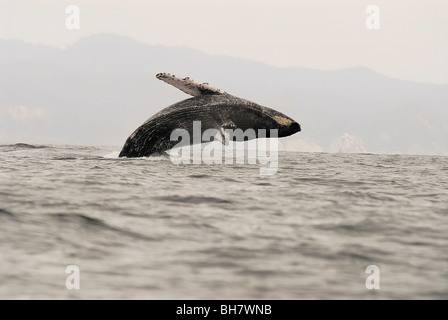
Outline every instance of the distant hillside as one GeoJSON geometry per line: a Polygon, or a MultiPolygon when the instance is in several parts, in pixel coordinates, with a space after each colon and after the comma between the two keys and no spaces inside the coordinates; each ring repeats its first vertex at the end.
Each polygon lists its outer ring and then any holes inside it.
{"type": "Polygon", "coordinates": [[[66,50],[28,44],[17,40],[0,40],[0,143],[14,143],[19,142],[121,146],[134,129],[157,111],[188,96],[156,79],[155,73],[168,72],[181,76],[188,76],[200,82],[207,82],[232,94],[284,112],[300,122],[304,131],[282,142],[286,150],[321,151],[438,154],[448,155],[448,85],[435,85],[391,79],[366,68],[359,67],[333,71],[322,71],[299,68],[279,68],[247,60],[221,56],[211,56],[189,48],[146,45],[125,37],[110,35],[100,35],[83,39],[66,50]]]}

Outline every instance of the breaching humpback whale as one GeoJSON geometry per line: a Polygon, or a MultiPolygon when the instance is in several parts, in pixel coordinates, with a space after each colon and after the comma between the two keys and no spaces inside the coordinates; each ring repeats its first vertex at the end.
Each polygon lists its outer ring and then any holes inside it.
{"type": "MultiPolygon", "coordinates": [[[[162,110],[150,118],[132,133],[125,143],[118,157],[143,157],[162,153],[174,147],[179,142],[170,140],[171,133],[176,129],[185,129],[192,135],[194,121],[201,121],[201,130],[216,128],[219,135],[214,138],[224,143],[228,142],[225,129],[241,129],[245,131],[249,129],[254,129],[258,136],[258,130],[265,129],[267,138],[271,129],[278,129],[278,137],[286,137],[302,130],[296,121],[277,111],[231,95],[222,90],[212,87],[207,83],[200,84],[188,78],[183,79],[167,73],[160,73],[155,76],[160,80],[172,85],[193,97],[174,104],[162,110]]],[[[194,143],[193,138],[189,144],[194,143]]]]}

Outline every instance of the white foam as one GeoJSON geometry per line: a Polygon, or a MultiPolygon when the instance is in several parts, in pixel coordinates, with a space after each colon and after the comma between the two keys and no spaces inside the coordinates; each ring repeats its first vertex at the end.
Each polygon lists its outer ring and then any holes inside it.
{"type": "Polygon", "coordinates": [[[105,158],[118,158],[119,156],[120,151],[119,153],[119,151],[115,151],[113,152],[112,152],[103,156],[105,158]]]}

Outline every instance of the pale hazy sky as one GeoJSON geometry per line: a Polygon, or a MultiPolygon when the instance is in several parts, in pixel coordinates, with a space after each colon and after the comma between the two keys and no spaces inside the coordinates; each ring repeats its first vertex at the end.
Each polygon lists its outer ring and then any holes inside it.
{"type": "Polygon", "coordinates": [[[415,81],[448,84],[448,0],[342,0],[338,1],[324,0],[289,1],[285,0],[189,0],[126,0],[0,0],[0,39],[20,39],[30,42],[65,48],[85,36],[102,33],[111,33],[129,36],[143,43],[191,47],[210,54],[229,55],[263,62],[276,66],[292,66],[319,69],[337,69],[354,66],[365,66],[392,77],[415,81]],[[380,30],[369,30],[364,26],[367,15],[364,11],[368,5],[377,5],[380,10],[380,30]],[[65,26],[66,15],[65,10],[68,5],[77,5],[80,9],[80,30],[68,30],[65,26]]]}

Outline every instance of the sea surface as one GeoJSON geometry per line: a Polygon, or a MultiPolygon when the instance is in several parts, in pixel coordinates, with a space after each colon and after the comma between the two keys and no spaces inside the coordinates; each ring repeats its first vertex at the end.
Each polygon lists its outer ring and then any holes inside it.
{"type": "Polygon", "coordinates": [[[174,165],[168,156],[133,159],[116,158],[120,147],[45,146],[18,144],[0,146],[0,299],[448,299],[448,157],[396,155],[303,153],[280,152],[278,173],[270,176],[260,176],[260,165],[174,165]],[[380,289],[366,289],[367,267],[372,265],[379,267],[374,274],[380,289]],[[66,284],[75,284],[74,273],[65,273],[71,264],[79,268],[79,290],[68,290],[66,284]]]}

